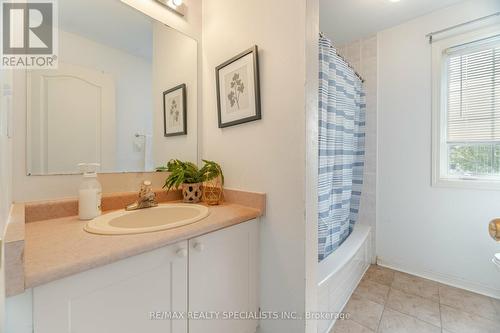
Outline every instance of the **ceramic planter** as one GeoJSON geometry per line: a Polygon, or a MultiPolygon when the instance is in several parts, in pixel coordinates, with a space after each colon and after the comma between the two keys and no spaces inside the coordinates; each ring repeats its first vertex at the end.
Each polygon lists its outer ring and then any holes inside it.
{"type": "Polygon", "coordinates": [[[183,201],[186,203],[199,203],[202,196],[202,183],[197,183],[191,184],[183,183],[182,186],[183,201]]]}

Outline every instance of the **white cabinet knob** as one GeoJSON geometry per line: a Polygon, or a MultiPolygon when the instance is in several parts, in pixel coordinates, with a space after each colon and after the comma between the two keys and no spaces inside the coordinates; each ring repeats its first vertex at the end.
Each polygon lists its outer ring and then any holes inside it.
{"type": "Polygon", "coordinates": [[[187,249],[180,249],[176,251],[176,255],[181,258],[183,258],[187,257],[188,253],[187,249]]]}
{"type": "Polygon", "coordinates": [[[200,252],[204,250],[204,245],[202,243],[196,242],[193,246],[194,249],[200,252]]]}

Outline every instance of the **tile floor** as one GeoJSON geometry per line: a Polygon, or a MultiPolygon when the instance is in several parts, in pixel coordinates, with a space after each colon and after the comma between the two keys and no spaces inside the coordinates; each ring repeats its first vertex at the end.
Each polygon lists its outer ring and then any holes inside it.
{"type": "Polygon", "coordinates": [[[377,266],[371,266],[350,299],[343,312],[350,315],[348,320],[338,320],[331,333],[479,333],[500,333],[500,300],[494,299],[467,291],[448,286],[429,280],[377,266]]]}

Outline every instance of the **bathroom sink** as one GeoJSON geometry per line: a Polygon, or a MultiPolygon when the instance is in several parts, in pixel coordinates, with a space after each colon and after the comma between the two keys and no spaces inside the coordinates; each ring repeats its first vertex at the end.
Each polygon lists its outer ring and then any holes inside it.
{"type": "Polygon", "coordinates": [[[90,233],[105,235],[116,235],[135,234],[152,232],[165,230],[187,225],[197,222],[209,215],[209,209],[201,205],[175,203],[177,204],[163,204],[156,207],[132,211],[127,211],[123,210],[103,215],[96,218],[86,224],[84,230],[90,233]]]}

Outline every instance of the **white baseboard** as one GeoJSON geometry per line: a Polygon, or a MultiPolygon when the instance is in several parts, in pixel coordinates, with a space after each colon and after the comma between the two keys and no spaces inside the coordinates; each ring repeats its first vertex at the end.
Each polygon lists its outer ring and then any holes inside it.
{"type": "Polygon", "coordinates": [[[400,263],[384,260],[383,258],[377,257],[377,263],[378,265],[392,269],[431,280],[447,285],[466,290],[480,294],[498,299],[500,299],[500,290],[486,286],[457,277],[439,273],[422,268],[412,267],[400,263]]]}

